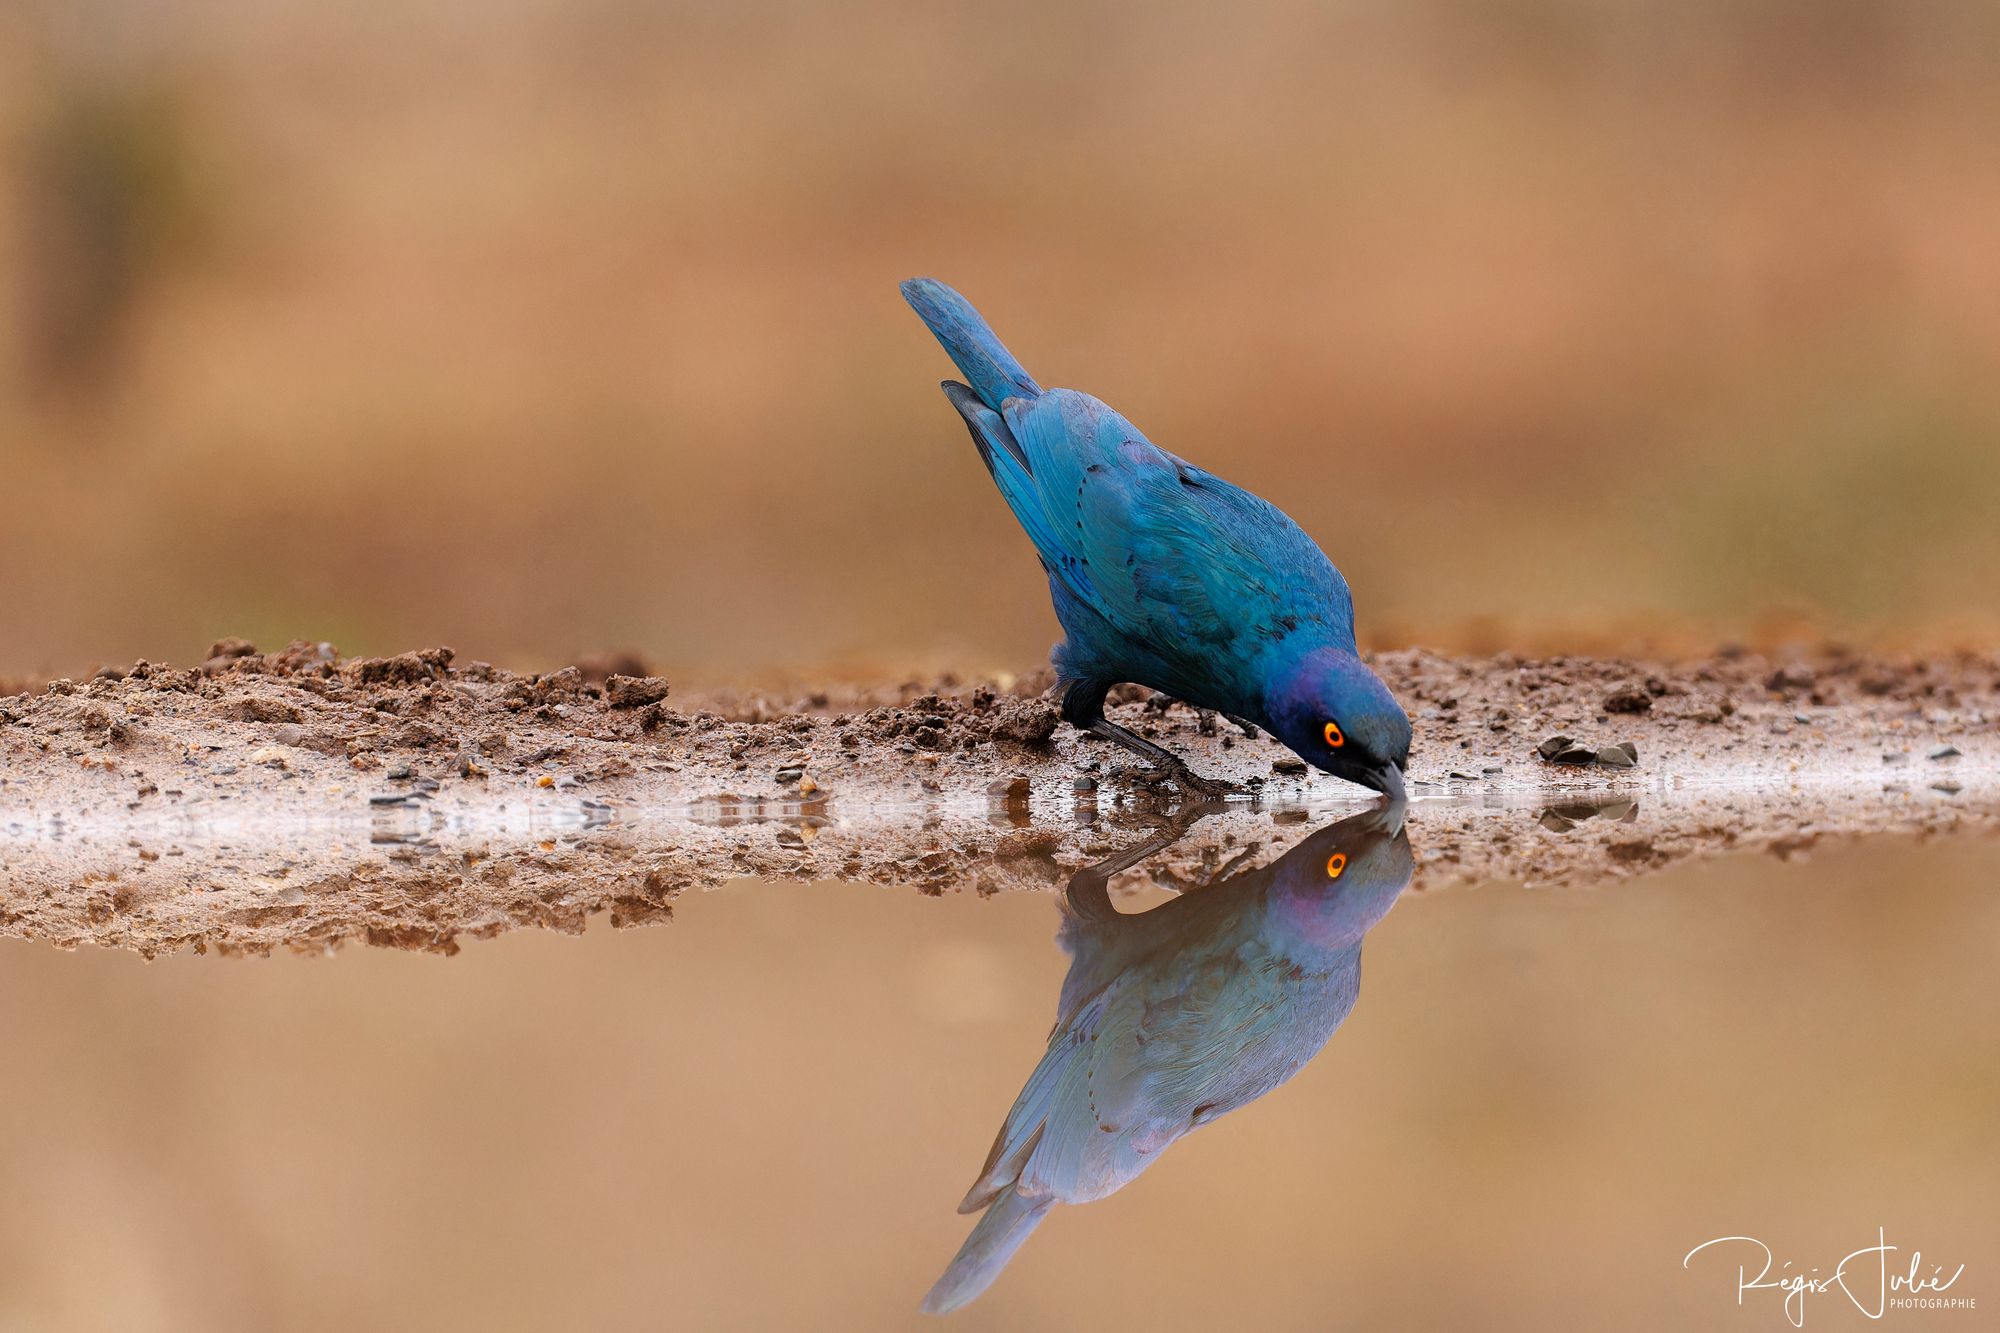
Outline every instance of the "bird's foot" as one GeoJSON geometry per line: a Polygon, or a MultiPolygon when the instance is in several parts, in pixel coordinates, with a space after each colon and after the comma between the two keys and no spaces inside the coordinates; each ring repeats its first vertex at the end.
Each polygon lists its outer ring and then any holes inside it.
{"type": "Polygon", "coordinates": [[[1171,782],[1180,788],[1187,797],[1203,803],[1222,802],[1232,795],[1242,794],[1246,789],[1240,785],[1226,780],[1201,777],[1184,764],[1161,765],[1153,772],[1153,781],[1171,782]]]}

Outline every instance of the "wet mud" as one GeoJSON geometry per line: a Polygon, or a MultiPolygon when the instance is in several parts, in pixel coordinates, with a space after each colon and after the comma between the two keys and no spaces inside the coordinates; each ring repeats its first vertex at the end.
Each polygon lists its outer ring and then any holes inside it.
{"type": "MultiPolygon", "coordinates": [[[[863,881],[951,893],[1056,889],[1075,868],[1168,827],[1187,835],[1146,867],[1151,881],[1186,890],[1247,857],[1277,854],[1317,825],[1367,804],[1373,794],[1299,767],[1276,743],[1134,688],[1114,698],[1113,717],[1252,792],[1201,818],[1126,755],[1058,726],[1045,675],[993,682],[945,680],[804,695],[686,694],[632,662],[525,675],[457,660],[448,648],[361,660],[303,642],[271,654],[228,640],[195,669],[142,664],[0,698],[0,935],[140,950],[321,951],[347,942],[442,951],[512,928],[580,931],[595,916],[625,927],[669,920],[679,895],[744,877],[863,881]]],[[[1388,653],[1373,659],[1415,719],[1410,816],[1419,890],[1496,878],[1548,883],[1626,879],[1695,856],[1746,850],[1807,856],[1831,841],[1880,831],[1928,835],[1990,826],[2000,801],[2000,660],[1985,656],[1884,661],[1829,649],[1779,660],[1734,653],[1686,663],[1388,653]]]]}

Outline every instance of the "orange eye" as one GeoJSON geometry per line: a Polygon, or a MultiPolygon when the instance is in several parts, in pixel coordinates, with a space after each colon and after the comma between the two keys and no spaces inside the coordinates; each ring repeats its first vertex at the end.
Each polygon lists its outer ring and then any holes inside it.
{"type": "Polygon", "coordinates": [[[1327,721],[1324,728],[1324,736],[1326,744],[1331,748],[1341,748],[1345,743],[1344,733],[1335,721],[1327,721]]]}
{"type": "Polygon", "coordinates": [[[1326,874],[1330,880],[1340,878],[1347,865],[1347,856],[1341,852],[1335,852],[1329,859],[1326,866],[1326,874]]]}

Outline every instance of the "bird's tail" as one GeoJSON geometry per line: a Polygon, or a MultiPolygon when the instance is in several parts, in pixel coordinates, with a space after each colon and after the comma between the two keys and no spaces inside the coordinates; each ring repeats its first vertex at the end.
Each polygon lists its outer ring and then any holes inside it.
{"type": "Polygon", "coordinates": [[[1007,398],[1038,396],[1043,390],[1003,345],[974,307],[955,290],[931,278],[914,278],[901,283],[901,293],[939,341],[982,402],[996,413],[1007,398]]]}
{"type": "Polygon", "coordinates": [[[1054,1204],[1053,1196],[1045,1195],[1030,1199],[1009,1188],[991,1203],[947,1269],[926,1296],[921,1307],[926,1313],[941,1314],[957,1309],[980,1295],[995,1279],[1054,1204]]]}

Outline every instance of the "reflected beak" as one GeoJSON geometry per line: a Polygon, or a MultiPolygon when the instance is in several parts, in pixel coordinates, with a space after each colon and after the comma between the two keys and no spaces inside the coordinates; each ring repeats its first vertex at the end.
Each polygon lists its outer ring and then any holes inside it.
{"type": "Polygon", "coordinates": [[[1378,825],[1387,836],[1393,839],[1401,834],[1407,814],[1407,806],[1400,794],[1401,789],[1399,784],[1397,794],[1392,795],[1376,810],[1379,816],[1378,825]]]}

